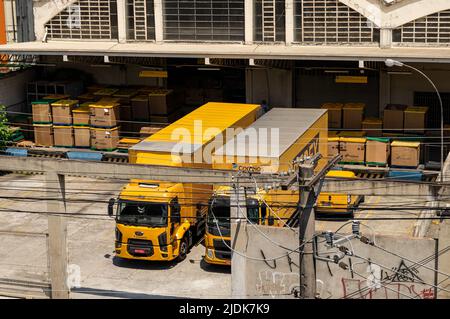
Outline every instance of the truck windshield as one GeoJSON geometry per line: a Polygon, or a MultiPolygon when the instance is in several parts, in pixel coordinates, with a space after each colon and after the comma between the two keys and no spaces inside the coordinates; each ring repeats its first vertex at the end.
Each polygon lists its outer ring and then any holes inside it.
{"type": "Polygon", "coordinates": [[[124,223],[128,223],[136,225],[140,225],[156,227],[162,227],[167,225],[168,215],[168,205],[163,203],[138,202],[128,201],[119,201],[118,208],[118,212],[117,221],[124,223]]]}

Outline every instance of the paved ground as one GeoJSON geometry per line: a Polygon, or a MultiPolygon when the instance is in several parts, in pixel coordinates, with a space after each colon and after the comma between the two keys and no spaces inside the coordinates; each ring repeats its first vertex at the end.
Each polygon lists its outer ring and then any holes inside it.
{"type": "MultiPolygon", "coordinates": [[[[201,244],[193,248],[187,259],[181,264],[115,260],[113,256],[114,230],[114,221],[106,216],[106,201],[118,193],[124,183],[80,178],[68,178],[66,182],[69,201],[67,211],[75,213],[92,214],[91,219],[76,217],[68,218],[69,262],[79,266],[81,271],[81,287],[72,293],[72,298],[100,298],[113,297],[154,298],[177,297],[225,298],[230,296],[231,278],[229,270],[205,265],[201,260],[205,250],[201,244]],[[96,203],[70,202],[77,199],[98,201],[96,203]]],[[[0,247],[0,277],[11,279],[25,279],[35,281],[41,281],[47,279],[46,267],[47,263],[46,248],[46,241],[45,237],[15,235],[5,232],[33,232],[42,233],[47,231],[47,218],[39,214],[26,214],[17,212],[23,210],[40,212],[45,210],[45,202],[41,200],[6,199],[5,197],[45,197],[43,175],[5,175],[0,178],[0,247]],[[7,212],[13,207],[15,212],[7,212]]]]}
{"type": "MultiPolygon", "coordinates": [[[[412,236],[414,230],[415,220],[396,220],[395,223],[382,220],[363,220],[365,219],[389,217],[390,218],[396,218],[415,217],[419,215],[419,211],[415,210],[408,210],[408,206],[425,206],[420,202],[424,199],[416,198],[407,198],[394,196],[388,197],[384,197],[366,196],[364,203],[360,204],[359,209],[355,214],[355,219],[360,219],[363,224],[368,225],[371,229],[366,228],[362,226],[361,231],[370,235],[372,230],[376,233],[382,233],[385,235],[412,236]],[[404,207],[404,210],[391,211],[382,209],[389,206],[404,207]]],[[[335,230],[345,223],[344,221],[316,221],[316,230],[319,231],[335,230]]],[[[351,224],[342,230],[349,232],[351,231],[351,224]]]]}
{"type": "MultiPolygon", "coordinates": [[[[115,260],[113,257],[114,221],[106,216],[106,203],[109,198],[117,195],[125,181],[110,181],[81,178],[67,178],[68,212],[94,215],[89,217],[73,216],[68,219],[69,259],[71,264],[79,265],[81,272],[81,287],[73,291],[72,298],[163,298],[171,297],[230,298],[231,278],[229,269],[205,265],[201,261],[205,249],[201,244],[193,248],[187,260],[179,264],[115,260]]],[[[45,202],[39,199],[49,195],[44,192],[43,175],[10,175],[0,176],[0,263],[0,291],[2,278],[36,281],[46,280],[48,276],[47,271],[46,238],[38,235],[23,236],[20,232],[46,233],[47,229],[47,218],[41,214],[19,212],[26,211],[45,212],[45,202]],[[20,200],[7,197],[20,197],[20,200]]],[[[424,199],[407,199],[399,197],[367,197],[360,210],[355,214],[355,218],[394,217],[414,217],[419,211],[408,211],[407,207],[416,205],[424,199]],[[373,208],[392,205],[405,206],[405,210],[395,211],[377,210],[373,208]]],[[[377,233],[406,236],[412,236],[415,220],[390,222],[373,221],[363,221],[377,233]]],[[[335,230],[345,222],[342,221],[316,221],[317,231],[335,230]]],[[[443,224],[434,223],[433,227],[441,230],[442,244],[450,245],[450,223],[443,224]]],[[[369,234],[370,230],[362,228],[363,232],[369,234]]]]}

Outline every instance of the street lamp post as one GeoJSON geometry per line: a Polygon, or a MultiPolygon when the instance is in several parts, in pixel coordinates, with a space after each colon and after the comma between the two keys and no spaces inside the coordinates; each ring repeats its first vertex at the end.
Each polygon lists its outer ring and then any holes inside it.
{"type": "Polygon", "coordinates": [[[440,94],[435,84],[425,73],[418,69],[412,66],[408,65],[396,60],[390,59],[386,59],[385,63],[387,67],[391,67],[395,66],[400,67],[405,67],[413,70],[420,74],[427,79],[434,89],[438,97],[440,105],[441,111],[441,155],[440,168],[441,166],[440,175],[440,182],[443,183],[444,179],[444,123],[444,112],[442,99],[440,94]]]}

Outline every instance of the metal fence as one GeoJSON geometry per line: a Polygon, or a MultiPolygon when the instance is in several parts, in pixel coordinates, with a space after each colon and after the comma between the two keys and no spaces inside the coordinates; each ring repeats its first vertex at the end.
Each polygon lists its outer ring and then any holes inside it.
{"type": "Polygon", "coordinates": [[[244,41],[245,28],[244,21],[244,0],[164,0],[163,3],[164,28],[164,39],[169,40],[202,41],[244,41]]]}
{"type": "Polygon", "coordinates": [[[349,7],[341,3],[337,0],[295,0],[295,41],[310,44],[355,44],[360,43],[367,44],[379,42],[379,30],[372,22],[362,15],[349,7]]]}

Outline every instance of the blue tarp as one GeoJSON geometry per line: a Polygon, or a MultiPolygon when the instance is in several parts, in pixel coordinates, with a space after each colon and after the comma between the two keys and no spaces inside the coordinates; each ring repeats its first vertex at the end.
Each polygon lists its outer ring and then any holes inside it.
{"type": "Polygon", "coordinates": [[[14,156],[27,157],[28,155],[28,150],[24,148],[7,148],[5,152],[7,154],[5,155],[14,156]]]}
{"type": "Polygon", "coordinates": [[[423,173],[419,171],[402,171],[390,170],[388,174],[388,178],[395,179],[406,180],[417,181],[421,181],[422,179],[423,173]]]}
{"type": "Polygon", "coordinates": [[[68,151],[67,153],[67,157],[68,159],[77,160],[84,160],[97,161],[101,161],[103,156],[103,153],[99,152],[91,152],[73,151],[68,151]]]}

